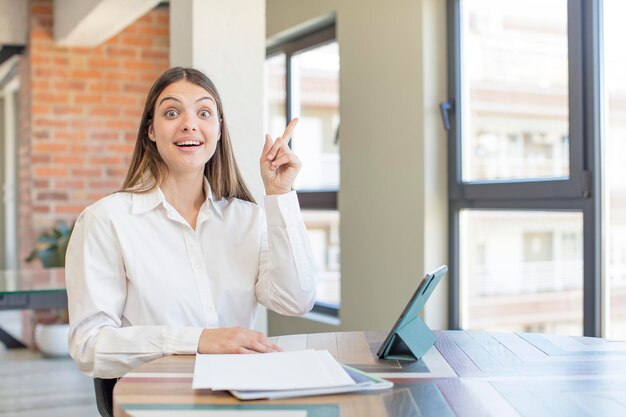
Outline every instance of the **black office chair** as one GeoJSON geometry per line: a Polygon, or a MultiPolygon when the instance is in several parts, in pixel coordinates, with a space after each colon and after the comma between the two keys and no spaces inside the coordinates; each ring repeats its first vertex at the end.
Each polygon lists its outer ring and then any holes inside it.
{"type": "Polygon", "coordinates": [[[117,378],[111,379],[94,378],[94,386],[96,398],[97,407],[99,412],[102,417],[113,417],[113,401],[112,399],[113,389],[118,380],[117,378]]]}

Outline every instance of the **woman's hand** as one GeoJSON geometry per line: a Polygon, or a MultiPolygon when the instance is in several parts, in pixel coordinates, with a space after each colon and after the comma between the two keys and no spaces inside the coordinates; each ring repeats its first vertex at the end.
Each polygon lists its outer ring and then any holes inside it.
{"type": "Polygon", "coordinates": [[[299,119],[294,118],[287,126],[282,136],[278,137],[273,143],[269,133],[265,137],[265,143],[260,160],[261,175],[267,195],[283,194],[291,191],[295,179],[301,167],[301,163],[299,159],[292,150],[288,146],[289,141],[292,137],[293,131],[299,119]]]}
{"type": "Polygon", "coordinates": [[[251,353],[262,353],[279,352],[283,350],[280,347],[269,340],[261,332],[239,327],[233,327],[231,328],[226,328],[204,329],[201,334],[198,346],[198,353],[228,354],[251,353]]]}

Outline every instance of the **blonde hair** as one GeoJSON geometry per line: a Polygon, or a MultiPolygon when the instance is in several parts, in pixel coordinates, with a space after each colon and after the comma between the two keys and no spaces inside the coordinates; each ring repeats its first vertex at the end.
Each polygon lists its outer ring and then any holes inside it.
{"type": "Polygon", "coordinates": [[[168,172],[167,165],[161,157],[154,142],[150,140],[148,133],[153,121],[155,107],[157,99],[164,89],[175,82],[185,80],[204,88],[214,98],[221,121],[220,125],[221,135],[214,154],[205,166],[204,173],[210,185],[213,196],[218,200],[222,198],[237,198],[251,202],[255,202],[242,177],[235,161],[221,99],[213,82],[204,74],[197,70],[190,68],[175,67],[168,70],[157,79],[151,88],[146,100],[134,150],[129,168],[121,192],[146,193],[161,185],[168,172]]]}

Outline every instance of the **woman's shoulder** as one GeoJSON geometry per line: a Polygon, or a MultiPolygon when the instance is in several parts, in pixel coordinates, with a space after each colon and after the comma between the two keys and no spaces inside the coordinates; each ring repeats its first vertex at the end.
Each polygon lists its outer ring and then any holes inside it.
{"type": "Polygon", "coordinates": [[[257,203],[233,197],[228,199],[224,198],[213,202],[223,213],[232,212],[239,212],[237,213],[246,212],[255,215],[257,215],[262,212],[262,209],[257,203]]]}
{"type": "Polygon", "coordinates": [[[132,205],[132,194],[127,192],[116,192],[98,200],[84,209],[83,215],[87,214],[99,218],[111,218],[126,214],[130,214],[132,205]]]}

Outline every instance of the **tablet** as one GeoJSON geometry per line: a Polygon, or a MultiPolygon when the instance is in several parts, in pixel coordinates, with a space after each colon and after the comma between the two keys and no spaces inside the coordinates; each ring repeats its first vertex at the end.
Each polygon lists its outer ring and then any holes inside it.
{"type": "Polygon", "coordinates": [[[382,359],[389,359],[414,361],[419,359],[436,342],[436,337],[420,318],[419,314],[423,309],[428,299],[434,290],[448,270],[447,266],[444,265],[425,275],[401,314],[397,320],[378,351],[377,356],[382,359]]]}

